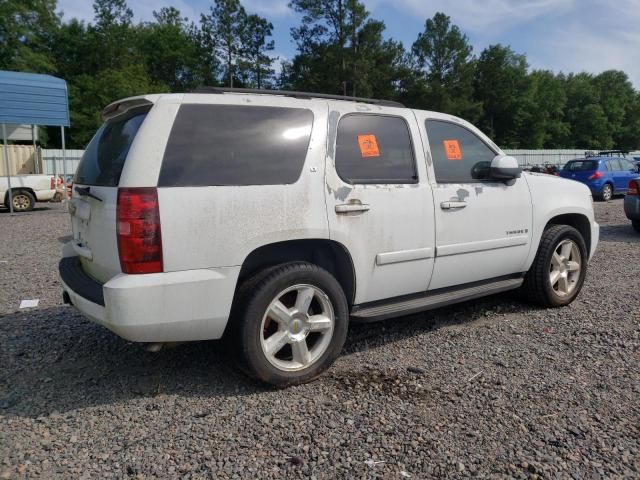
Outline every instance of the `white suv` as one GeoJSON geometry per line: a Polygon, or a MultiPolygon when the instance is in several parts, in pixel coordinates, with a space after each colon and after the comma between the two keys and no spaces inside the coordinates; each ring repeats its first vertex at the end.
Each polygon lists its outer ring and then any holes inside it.
{"type": "Polygon", "coordinates": [[[195,93],[140,96],[116,102],[104,109],[105,122],[90,142],[76,174],[70,209],[74,239],[66,245],[60,267],[65,299],[92,320],[131,341],[159,343],[223,338],[231,342],[243,369],[254,378],[279,386],[309,381],[331,365],[343,347],[349,321],[372,321],[403,315],[518,288],[539,305],[552,307],[570,304],[579,293],[599,236],[589,189],[582,184],[542,174],[521,174],[518,164],[471,124],[450,115],[409,109],[392,102],[296,93],[212,89],[195,93]]]}

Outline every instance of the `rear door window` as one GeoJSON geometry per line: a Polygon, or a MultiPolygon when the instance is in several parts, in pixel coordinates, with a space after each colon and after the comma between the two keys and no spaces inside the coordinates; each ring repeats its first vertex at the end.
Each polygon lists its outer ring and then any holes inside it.
{"type": "Polygon", "coordinates": [[[365,114],[347,114],[339,122],[336,141],[336,168],[339,175],[345,182],[353,184],[388,184],[417,183],[417,176],[410,133],[406,122],[402,117],[365,114]]]}
{"type": "Polygon", "coordinates": [[[309,144],[313,121],[313,114],[309,109],[255,106],[187,104],[180,107],[170,134],[165,152],[158,185],[163,187],[180,186],[270,185],[295,183],[301,174],[309,144]]]}
{"type": "Polygon", "coordinates": [[[425,124],[433,160],[433,166],[437,183],[469,183],[490,180],[490,168],[491,162],[496,155],[495,151],[476,135],[466,128],[450,122],[435,120],[427,120],[425,124]]]}
{"type": "Polygon", "coordinates": [[[114,187],[118,186],[120,178],[128,152],[137,133],[151,107],[147,106],[129,110],[125,113],[105,122],[96,133],[88,145],[77,169],[74,180],[75,184],[114,187]]]}

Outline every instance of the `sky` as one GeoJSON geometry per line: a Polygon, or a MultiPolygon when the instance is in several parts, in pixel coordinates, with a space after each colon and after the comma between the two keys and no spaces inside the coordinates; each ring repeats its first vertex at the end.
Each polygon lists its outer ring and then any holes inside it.
{"type": "MultiPolygon", "coordinates": [[[[424,27],[425,20],[440,11],[450,16],[452,20],[469,38],[477,55],[488,45],[499,43],[511,46],[516,52],[526,54],[531,68],[552,70],[556,72],[586,72],[597,73],[609,69],[625,70],[637,89],[640,89],[640,0],[363,0],[372,18],[385,21],[387,37],[401,41],[408,49],[424,27]]],[[[274,26],[275,54],[282,59],[291,59],[295,54],[295,45],[290,38],[290,28],[299,25],[300,16],[287,7],[288,0],[243,0],[242,3],[249,13],[257,13],[267,18],[274,26]]],[[[127,0],[138,21],[152,20],[152,12],[164,6],[174,6],[191,19],[198,20],[201,12],[207,12],[212,2],[207,0],[127,0]]],[[[58,0],[59,9],[63,11],[65,20],[74,17],[90,21],[93,17],[92,0],[58,0]]]]}

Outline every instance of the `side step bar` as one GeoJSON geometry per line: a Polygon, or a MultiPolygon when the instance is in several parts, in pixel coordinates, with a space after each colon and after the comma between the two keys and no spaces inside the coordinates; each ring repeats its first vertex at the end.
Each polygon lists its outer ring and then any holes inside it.
{"type": "Polygon", "coordinates": [[[518,288],[522,285],[524,279],[519,277],[499,280],[489,283],[461,288],[452,291],[436,292],[427,293],[418,297],[414,297],[407,299],[391,299],[387,302],[382,303],[378,302],[374,305],[355,306],[350,316],[355,321],[364,323],[383,320],[388,318],[410,314],[437,308],[518,288]]]}

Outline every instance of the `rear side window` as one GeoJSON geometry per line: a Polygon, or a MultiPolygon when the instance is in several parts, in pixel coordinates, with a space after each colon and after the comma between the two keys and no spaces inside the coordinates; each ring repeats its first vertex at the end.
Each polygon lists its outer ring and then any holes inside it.
{"type": "Polygon", "coordinates": [[[363,114],[348,114],[341,119],[338,126],[336,145],[336,169],[340,177],[347,183],[417,183],[417,177],[410,134],[405,120],[399,117],[363,114]]]}
{"type": "Polygon", "coordinates": [[[151,107],[147,106],[129,110],[129,111],[104,123],[96,133],[86,148],[75,175],[74,184],[114,187],[118,185],[124,164],[131,145],[138,131],[151,107]]]}
{"type": "Polygon", "coordinates": [[[313,113],[307,109],[252,106],[185,104],[180,107],[169,137],[158,182],[158,186],[267,185],[295,183],[300,176],[307,153],[313,122],[313,113]]]}
{"type": "Polygon", "coordinates": [[[466,183],[489,180],[490,166],[496,153],[476,135],[467,129],[456,124],[444,121],[432,120],[427,120],[425,124],[433,159],[433,165],[437,183],[466,183]]]}
{"type": "Polygon", "coordinates": [[[591,160],[585,160],[583,161],[574,161],[567,163],[565,169],[569,171],[573,171],[577,172],[582,171],[590,171],[598,169],[598,162],[591,160]]]}

